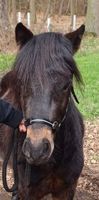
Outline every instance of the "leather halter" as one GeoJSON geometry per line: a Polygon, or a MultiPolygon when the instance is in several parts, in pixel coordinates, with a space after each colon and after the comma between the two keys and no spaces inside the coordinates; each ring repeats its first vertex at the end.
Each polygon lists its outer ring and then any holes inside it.
{"type": "MultiPolygon", "coordinates": [[[[29,118],[25,120],[25,123],[26,127],[31,125],[35,123],[38,123],[46,125],[50,127],[51,128],[53,128],[51,129],[55,131],[60,128],[66,117],[66,113],[67,113],[70,100],[70,96],[68,102],[66,109],[65,114],[62,120],[61,121],[61,122],[56,121],[56,120],[53,122],[50,121],[46,119],[36,118],[29,118]]],[[[75,93],[73,86],[72,85],[71,92],[76,102],[79,103],[79,102],[75,93]]]]}
{"type": "Polygon", "coordinates": [[[35,123],[38,123],[43,124],[48,126],[54,131],[55,131],[60,128],[66,117],[66,114],[68,110],[69,100],[68,102],[65,114],[62,120],[61,121],[61,122],[56,121],[56,120],[53,122],[50,121],[46,119],[36,118],[30,118],[26,120],[25,121],[25,125],[26,127],[31,125],[35,123]]]}
{"type": "Polygon", "coordinates": [[[55,130],[57,127],[60,127],[60,123],[59,123],[56,121],[52,122],[45,119],[33,118],[29,119],[28,119],[25,121],[25,125],[28,126],[33,124],[36,123],[44,124],[50,127],[55,130]]]}
{"type": "Polygon", "coordinates": [[[35,123],[36,124],[37,123],[45,125],[49,127],[54,131],[55,131],[60,128],[61,124],[62,124],[66,117],[66,114],[67,112],[70,99],[70,98],[69,96],[68,103],[66,109],[65,115],[64,116],[62,120],[60,121],[62,122],[59,122],[56,120],[53,122],[49,120],[44,118],[45,119],[39,118],[29,118],[25,120],[25,125],[26,127],[31,125],[35,123]]]}

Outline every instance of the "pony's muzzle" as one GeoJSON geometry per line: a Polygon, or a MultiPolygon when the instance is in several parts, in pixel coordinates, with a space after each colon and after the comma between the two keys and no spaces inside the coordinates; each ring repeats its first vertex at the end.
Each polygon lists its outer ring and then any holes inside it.
{"type": "Polygon", "coordinates": [[[25,155],[27,161],[31,164],[40,164],[46,161],[46,159],[47,161],[51,151],[51,146],[49,141],[45,138],[38,143],[36,144],[34,143],[33,145],[30,139],[28,138],[26,138],[24,142],[22,150],[24,155],[25,155]]]}
{"type": "Polygon", "coordinates": [[[47,127],[44,126],[40,128],[37,127],[37,123],[36,126],[36,128],[34,125],[30,126],[28,126],[27,131],[27,135],[24,141],[22,149],[23,153],[24,154],[26,159],[28,162],[28,163],[36,165],[42,164],[47,162],[49,159],[54,149],[54,140],[52,132],[52,130],[47,127]]]}

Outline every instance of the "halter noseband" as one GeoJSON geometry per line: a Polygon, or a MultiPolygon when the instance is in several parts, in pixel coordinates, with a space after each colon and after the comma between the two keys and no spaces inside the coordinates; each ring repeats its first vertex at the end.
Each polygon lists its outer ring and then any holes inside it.
{"type": "Polygon", "coordinates": [[[28,119],[25,121],[25,125],[28,126],[33,124],[36,123],[44,124],[48,126],[54,130],[60,127],[61,125],[61,123],[58,123],[58,121],[51,122],[51,121],[44,119],[34,118],[30,118],[32,119],[28,119]]]}
{"type": "MultiPolygon", "coordinates": [[[[64,116],[62,120],[61,121],[61,122],[56,121],[52,122],[46,119],[34,118],[30,118],[25,120],[25,125],[26,127],[31,125],[35,123],[38,123],[43,124],[48,126],[53,130],[55,131],[60,128],[66,117],[66,114],[68,110],[68,104],[66,110],[66,111],[64,116]]],[[[68,103],[69,105],[69,102],[68,103]]]]}

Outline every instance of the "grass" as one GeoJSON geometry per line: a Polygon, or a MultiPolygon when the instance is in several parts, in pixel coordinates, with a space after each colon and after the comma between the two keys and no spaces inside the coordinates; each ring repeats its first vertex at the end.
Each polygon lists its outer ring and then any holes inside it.
{"type": "MultiPolygon", "coordinates": [[[[75,89],[77,97],[78,97],[80,103],[81,104],[77,105],[85,118],[86,119],[93,119],[97,117],[99,117],[99,39],[91,36],[90,37],[86,37],[83,41],[82,46],[80,50],[76,55],[75,57],[77,64],[78,65],[84,81],[85,86],[84,89],[83,95],[80,93],[78,89],[75,89]]],[[[12,55],[0,55],[0,71],[3,72],[7,71],[11,68],[14,58],[14,56],[12,55]]]]}
{"type": "Polygon", "coordinates": [[[7,70],[8,71],[11,67],[14,60],[14,56],[12,55],[4,54],[0,54],[0,72],[5,72],[7,70]]]}
{"type": "Polygon", "coordinates": [[[78,90],[76,90],[77,94],[80,104],[78,106],[80,110],[84,116],[85,118],[90,119],[96,118],[98,116],[99,118],[99,53],[97,52],[93,53],[91,53],[81,56],[83,55],[78,54],[76,58],[76,63],[77,61],[78,66],[80,66],[80,71],[82,75],[84,83],[84,90],[82,95],[78,90]]]}

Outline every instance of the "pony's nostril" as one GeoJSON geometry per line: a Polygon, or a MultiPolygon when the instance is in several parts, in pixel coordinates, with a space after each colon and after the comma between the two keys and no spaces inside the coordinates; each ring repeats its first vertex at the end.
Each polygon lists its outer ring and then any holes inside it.
{"type": "Polygon", "coordinates": [[[25,141],[23,145],[22,152],[23,150],[24,155],[28,158],[30,158],[30,147],[27,141],[25,141]]]}
{"type": "Polygon", "coordinates": [[[48,140],[46,139],[44,139],[43,142],[43,152],[44,154],[48,152],[49,152],[50,148],[50,144],[48,140]]]}
{"type": "Polygon", "coordinates": [[[30,152],[27,150],[25,150],[25,156],[28,158],[30,158],[30,152]]]}
{"type": "Polygon", "coordinates": [[[43,153],[46,153],[48,150],[48,145],[49,144],[45,143],[43,145],[43,153]]]}

